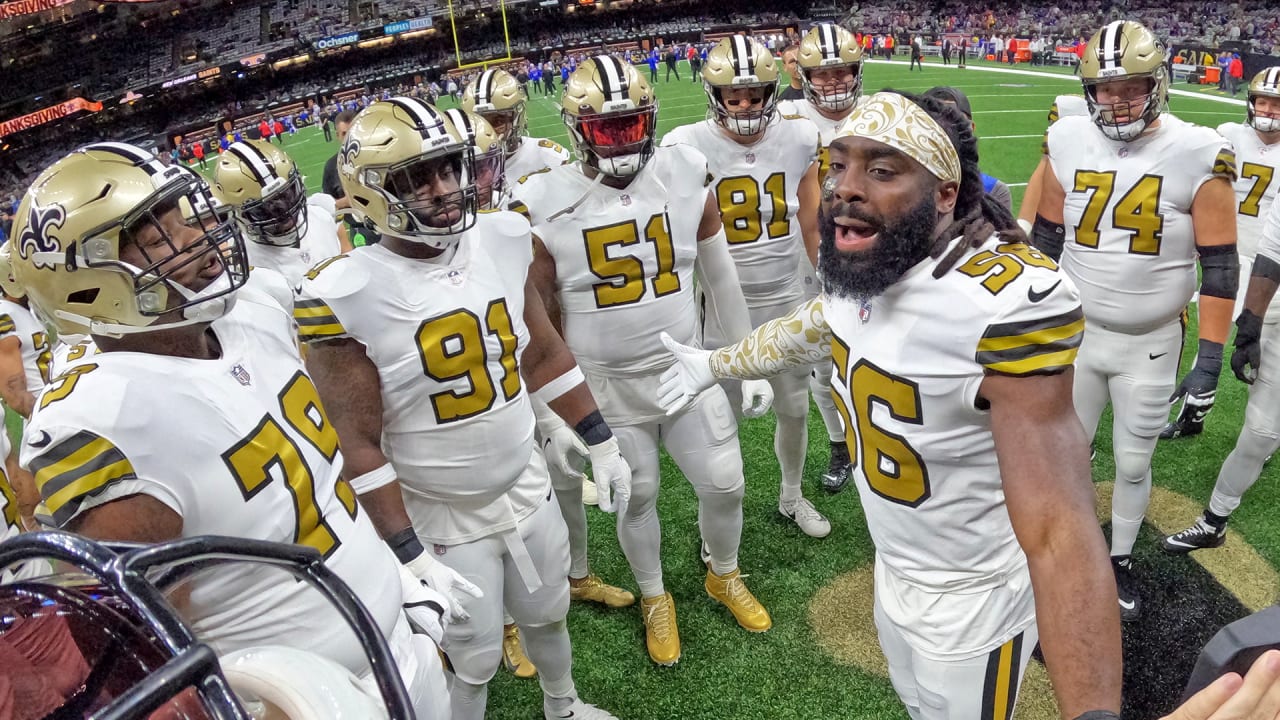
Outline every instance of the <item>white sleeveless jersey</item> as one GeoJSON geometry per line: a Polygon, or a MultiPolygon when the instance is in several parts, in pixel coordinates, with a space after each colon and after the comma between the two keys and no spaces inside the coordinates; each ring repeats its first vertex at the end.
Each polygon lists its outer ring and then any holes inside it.
{"type": "Polygon", "coordinates": [[[15,337],[19,340],[26,379],[27,391],[37,395],[50,378],[50,371],[52,359],[47,330],[28,309],[17,303],[0,297],[0,338],[15,337]]]}
{"type": "Polygon", "coordinates": [[[710,182],[705,159],[694,147],[680,146],[660,147],[628,187],[619,190],[587,178],[579,164],[564,165],[528,176],[514,190],[513,208],[528,213],[536,234],[554,259],[564,338],[581,366],[604,375],[640,375],[663,369],[673,361],[658,337],[663,330],[680,342],[697,345],[699,324],[694,295],[694,262],[698,253],[697,234],[710,182]],[[585,198],[572,213],[561,213],[580,198],[585,198]]]}
{"type": "Polygon", "coordinates": [[[1184,122],[1171,114],[1163,114],[1158,129],[1130,143],[1108,140],[1088,117],[1063,117],[1047,129],[1046,145],[1052,171],[1066,193],[1064,207],[1065,233],[1062,269],[1078,285],[1088,319],[1116,332],[1141,334],[1176,320],[1197,288],[1195,239],[1190,211],[1194,197],[1202,184],[1217,176],[1235,180],[1235,161],[1230,144],[1213,130],[1184,122]]]}
{"type": "Polygon", "coordinates": [[[1280,164],[1280,144],[1266,145],[1252,127],[1239,123],[1222,123],[1217,129],[1219,134],[1230,142],[1236,154],[1236,168],[1238,177],[1234,184],[1237,203],[1237,251],[1242,260],[1252,260],[1257,251],[1264,222],[1280,188],[1280,179],[1276,172],[1280,164]]]}
{"type": "MultiPolygon", "coordinates": [[[[336,431],[326,418],[316,390],[299,357],[292,318],[274,297],[251,279],[228,314],[211,324],[223,352],[217,360],[201,360],[128,352],[90,353],[71,363],[45,389],[25,433],[21,461],[34,475],[42,500],[36,514],[43,524],[65,529],[84,511],[120,498],[142,494],[159,501],[183,517],[182,536],[219,535],[307,545],[323,553],[327,565],[353,589],[388,636],[399,617],[401,600],[397,562],[360,508],[352,488],[340,476],[343,464],[336,431]]],[[[199,636],[221,653],[249,646],[280,644],[316,652],[360,674],[368,668],[356,639],[320,595],[280,573],[251,564],[233,564],[204,571],[192,581],[190,595],[177,604],[199,636]]]]}
{"type": "Polygon", "coordinates": [[[307,230],[301,239],[298,247],[281,247],[246,241],[250,266],[268,268],[282,274],[292,288],[298,288],[305,272],[320,261],[337,255],[341,252],[334,200],[330,195],[317,194],[309,197],[306,207],[307,219],[307,230]]]}
{"type": "Polygon", "coordinates": [[[552,140],[525,136],[521,138],[520,147],[505,159],[504,176],[508,190],[519,182],[521,178],[544,168],[558,166],[570,161],[571,155],[567,150],[552,140]]]}
{"type": "Polygon", "coordinates": [[[685,144],[694,147],[706,157],[710,174],[714,177],[712,188],[721,211],[729,249],[735,263],[745,298],[750,306],[774,305],[793,296],[793,284],[801,259],[807,259],[798,219],[800,181],[817,159],[820,148],[817,130],[813,123],[803,118],[779,118],[768,126],[762,138],[751,145],[743,145],[726,136],[718,123],[708,120],[675,128],[663,138],[662,145],[685,144]]]}
{"type": "Polygon", "coordinates": [[[474,227],[463,234],[452,258],[446,263],[408,259],[377,245],[361,247],[318,266],[306,275],[295,311],[301,338],[314,343],[347,336],[361,343],[380,374],[383,408],[383,451],[396,470],[403,491],[424,497],[439,515],[417,528],[419,535],[441,544],[464,542],[515,526],[546,497],[545,477],[535,487],[518,482],[533,452],[534,414],[519,373],[519,360],[530,339],[524,320],[525,283],[533,252],[528,222],[512,212],[480,213],[474,227]]]}
{"type": "Polygon", "coordinates": [[[878,558],[894,584],[909,588],[885,606],[892,620],[923,652],[942,657],[974,654],[994,648],[1025,627],[1034,613],[1026,562],[1008,516],[989,412],[978,408],[978,392],[986,374],[1032,375],[1065,371],[1072,365],[1085,325],[1075,286],[1047,258],[1024,244],[1000,244],[994,237],[979,249],[968,250],[951,270],[936,280],[932,274],[936,261],[927,258],[870,303],[824,296],[825,319],[832,331],[833,389],[844,424],[859,493],[878,558]]]}

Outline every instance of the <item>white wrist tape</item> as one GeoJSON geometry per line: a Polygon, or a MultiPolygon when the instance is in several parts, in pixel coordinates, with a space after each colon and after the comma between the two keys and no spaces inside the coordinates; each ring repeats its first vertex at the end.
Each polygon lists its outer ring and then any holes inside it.
{"type": "Polygon", "coordinates": [[[358,495],[364,494],[378,489],[396,480],[397,474],[391,463],[387,463],[382,466],[350,480],[350,484],[358,495]]]}
{"type": "Polygon", "coordinates": [[[548,405],[585,381],[585,377],[580,368],[575,364],[572,368],[543,386],[533,393],[538,400],[548,405]]]}

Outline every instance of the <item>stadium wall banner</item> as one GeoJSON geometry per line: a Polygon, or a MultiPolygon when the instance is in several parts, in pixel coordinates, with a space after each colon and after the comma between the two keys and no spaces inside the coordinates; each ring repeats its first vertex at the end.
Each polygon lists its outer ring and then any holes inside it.
{"type": "Polygon", "coordinates": [[[429,17],[423,17],[384,25],[383,30],[384,35],[392,35],[417,30],[427,29],[433,27],[433,20],[429,17]]]}
{"type": "Polygon", "coordinates": [[[8,19],[25,15],[33,14],[71,3],[73,0],[11,0],[13,1],[0,3],[0,20],[8,19]]]}
{"type": "Polygon", "coordinates": [[[0,137],[5,136],[63,118],[79,111],[97,112],[102,110],[103,106],[100,102],[93,102],[79,96],[65,102],[5,121],[0,123],[0,137]]]}
{"type": "Polygon", "coordinates": [[[313,46],[318,50],[325,50],[344,46],[356,43],[360,38],[359,32],[351,32],[340,35],[324,37],[314,41],[313,46]]]}

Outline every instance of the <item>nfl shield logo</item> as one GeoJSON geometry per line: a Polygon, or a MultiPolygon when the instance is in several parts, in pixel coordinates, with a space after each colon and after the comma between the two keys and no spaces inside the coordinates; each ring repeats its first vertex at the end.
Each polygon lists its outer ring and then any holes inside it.
{"type": "Polygon", "coordinates": [[[447,550],[446,546],[439,544],[434,544],[434,551],[436,555],[441,556],[445,555],[447,550]]]}
{"type": "Polygon", "coordinates": [[[1122,158],[1129,156],[1129,151],[1128,147],[1121,147],[1118,151],[1118,156],[1122,158]]]}
{"type": "Polygon", "coordinates": [[[462,282],[462,275],[460,271],[453,269],[448,274],[449,281],[456,286],[460,285],[462,282]]]}
{"type": "Polygon", "coordinates": [[[230,371],[235,380],[236,380],[243,386],[249,386],[251,379],[249,374],[242,364],[235,364],[230,371]]]}
{"type": "Polygon", "coordinates": [[[629,206],[632,201],[628,194],[622,194],[620,197],[620,201],[623,206],[629,206]]]}
{"type": "Polygon", "coordinates": [[[752,164],[756,161],[756,157],[753,152],[747,152],[745,156],[745,160],[748,164],[752,164]]]}
{"type": "Polygon", "coordinates": [[[863,300],[859,309],[859,318],[861,322],[866,323],[869,319],[871,315],[871,304],[870,300],[863,300]]]}

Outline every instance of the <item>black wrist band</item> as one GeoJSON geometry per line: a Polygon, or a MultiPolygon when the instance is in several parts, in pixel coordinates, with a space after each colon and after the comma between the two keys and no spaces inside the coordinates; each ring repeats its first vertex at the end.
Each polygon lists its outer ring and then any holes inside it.
{"type": "Polygon", "coordinates": [[[605,441],[612,437],[613,433],[599,411],[594,410],[574,426],[574,430],[583,440],[589,446],[595,445],[605,441]]]}
{"type": "Polygon", "coordinates": [[[426,551],[413,528],[409,527],[385,539],[386,543],[390,546],[397,558],[402,564],[406,564],[426,551]]]}

